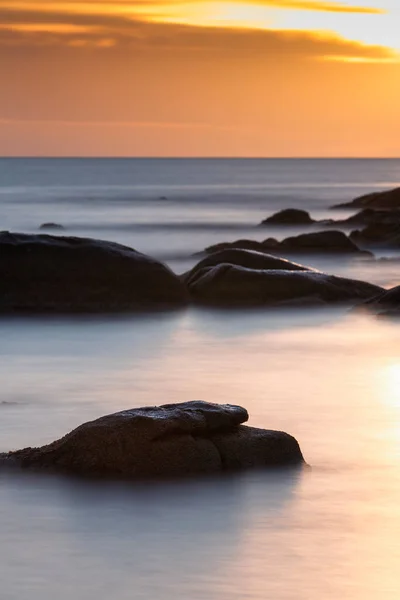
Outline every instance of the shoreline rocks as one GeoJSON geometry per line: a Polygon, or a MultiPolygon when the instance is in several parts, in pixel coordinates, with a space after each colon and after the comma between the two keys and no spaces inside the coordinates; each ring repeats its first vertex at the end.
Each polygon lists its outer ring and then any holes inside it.
{"type": "Polygon", "coordinates": [[[53,443],[37,448],[27,448],[0,455],[0,466],[20,469],[41,470],[85,476],[122,477],[132,479],[209,474],[241,469],[284,466],[305,464],[298,442],[287,433],[250,427],[243,425],[248,419],[248,412],[243,407],[197,401],[134,409],[111,414],[83,424],[53,443]]]}
{"type": "Polygon", "coordinates": [[[356,198],[349,202],[331,206],[332,209],[353,208],[391,209],[400,209],[400,188],[393,189],[370,193],[356,198]]]}
{"type": "Polygon", "coordinates": [[[0,232],[0,276],[2,283],[2,292],[0,296],[0,313],[35,313],[106,312],[178,307],[187,304],[187,290],[178,277],[164,264],[131,248],[116,243],[88,238],[57,236],[42,234],[33,235],[17,233],[0,232]]]}

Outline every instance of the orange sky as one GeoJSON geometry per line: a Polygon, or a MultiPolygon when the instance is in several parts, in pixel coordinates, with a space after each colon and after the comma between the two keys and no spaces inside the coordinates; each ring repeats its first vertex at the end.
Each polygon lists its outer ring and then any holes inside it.
{"type": "Polygon", "coordinates": [[[47,0],[0,0],[0,155],[85,156],[400,156],[400,35],[400,0],[353,0],[348,2],[331,0],[258,0],[233,2],[226,0],[65,0],[61,3],[47,0]]]}

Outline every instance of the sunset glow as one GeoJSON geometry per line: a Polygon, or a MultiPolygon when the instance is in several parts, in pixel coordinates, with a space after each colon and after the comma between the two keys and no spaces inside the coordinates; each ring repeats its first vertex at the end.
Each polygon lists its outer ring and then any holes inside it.
{"type": "Polygon", "coordinates": [[[400,7],[397,0],[353,0],[349,1],[287,0],[216,1],[164,0],[74,1],[0,0],[0,73],[7,86],[0,98],[0,154],[65,153],[217,155],[337,155],[389,155],[400,153],[397,108],[400,98],[400,43],[398,33],[400,7]],[[71,122],[78,131],[74,140],[56,143],[49,123],[71,122]],[[82,124],[93,122],[104,132],[90,142],[82,124]],[[165,123],[177,123],[182,133],[172,140],[165,123]],[[32,139],[32,122],[42,122],[43,137],[32,139]],[[208,140],[203,129],[193,128],[193,123],[203,123],[207,129],[208,140]],[[132,124],[123,134],[120,121],[132,124]],[[159,128],[153,126],[147,131],[146,123],[160,123],[159,128]],[[138,134],[132,138],[132,127],[138,128],[138,134]]]}

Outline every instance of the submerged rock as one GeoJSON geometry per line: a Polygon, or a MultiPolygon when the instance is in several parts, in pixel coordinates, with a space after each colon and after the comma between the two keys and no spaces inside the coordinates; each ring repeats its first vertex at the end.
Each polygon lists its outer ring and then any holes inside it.
{"type": "Polygon", "coordinates": [[[288,209],[284,209],[263,220],[260,225],[310,225],[316,222],[312,219],[307,211],[299,209],[290,208],[288,209]]]}
{"type": "Polygon", "coordinates": [[[111,242],[84,238],[44,235],[29,235],[17,233],[1,232],[0,237],[0,279],[2,283],[0,298],[0,312],[76,312],[98,312],[173,307],[186,303],[186,289],[177,276],[166,266],[154,259],[125,246],[111,242]]]}
{"type": "Polygon", "coordinates": [[[207,256],[197,264],[189,271],[183,274],[181,278],[187,285],[193,283],[196,278],[206,269],[222,264],[231,264],[252,269],[257,269],[268,270],[275,269],[295,271],[313,270],[297,263],[265,253],[235,248],[232,249],[222,250],[207,256]]]}
{"type": "Polygon", "coordinates": [[[41,224],[39,228],[41,230],[63,230],[66,228],[60,224],[55,223],[51,222],[47,222],[42,224],[41,224]]]}
{"type": "Polygon", "coordinates": [[[332,206],[331,208],[361,208],[384,209],[389,209],[400,208],[400,187],[394,189],[370,193],[356,198],[350,202],[332,206]]]}
{"type": "Polygon", "coordinates": [[[128,410],[105,416],[82,425],[55,442],[39,448],[27,448],[1,456],[0,465],[30,469],[43,469],[87,476],[117,476],[131,478],[178,476],[205,473],[217,473],[224,470],[302,464],[304,460],[297,441],[291,436],[283,432],[258,429],[241,425],[248,420],[248,412],[240,406],[222,405],[198,401],[128,410]]]}
{"type": "Polygon", "coordinates": [[[229,264],[221,264],[214,267],[205,268],[198,272],[196,276],[188,281],[188,289],[194,301],[207,304],[230,306],[257,306],[274,305],[282,303],[305,304],[311,304],[350,302],[359,299],[365,299],[381,292],[382,288],[366,282],[330,275],[315,271],[302,271],[251,269],[229,264]]]}

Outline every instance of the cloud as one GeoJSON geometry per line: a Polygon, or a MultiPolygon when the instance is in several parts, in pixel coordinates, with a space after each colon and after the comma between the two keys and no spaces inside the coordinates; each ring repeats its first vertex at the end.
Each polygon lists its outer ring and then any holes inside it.
{"type": "Polygon", "coordinates": [[[355,6],[338,2],[329,2],[314,0],[253,0],[253,4],[259,4],[270,7],[284,9],[290,9],[312,11],[346,13],[363,14],[385,14],[386,10],[372,7],[355,6]]]}
{"type": "MultiPolygon", "coordinates": [[[[83,4],[73,0],[63,3],[26,1],[5,2],[0,0],[0,45],[27,49],[54,46],[82,51],[86,48],[97,48],[102,51],[127,51],[168,52],[193,53],[224,58],[246,57],[256,53],[262,57],[292,56],[301,59],[349,59],[368,61],[397,60],[397,54],[384,46],[368,45],[342,38],[332,32],[313,32],[309,31],[236,29],[224,27],[200,27],[170,23],[150,22],[136,16],[135,11],[146,6],[160,4],[141,0],[129,1],[111,4],[107,1],[87,1],[83,4]]],[[[257,0],[259,4],[307,10],[338,10],[355,12],[376,10],[346,5],[336,2],[318,2],[310,0],[257,0]]]]}

